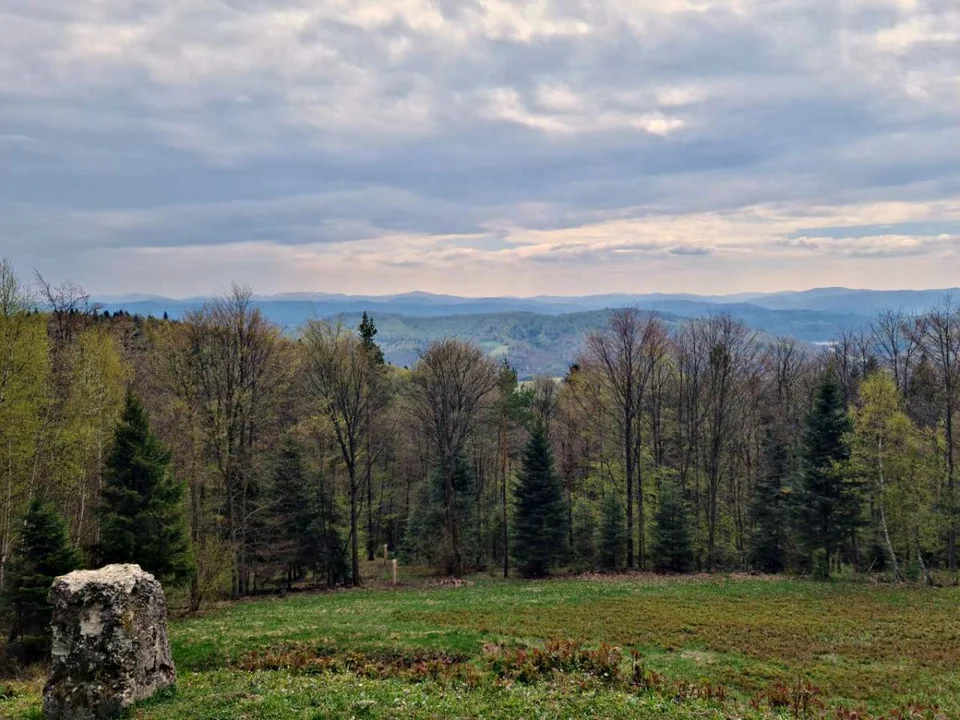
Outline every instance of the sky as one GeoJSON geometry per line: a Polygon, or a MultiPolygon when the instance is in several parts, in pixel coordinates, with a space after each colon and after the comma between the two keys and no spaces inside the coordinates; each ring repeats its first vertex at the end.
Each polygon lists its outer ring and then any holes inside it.
{"type": "Polygon", "coordinates": [[[98,294],[154,293],[180,297],[221,291],[236,280],[263,294],[300,291],[382,294],[415,290],[470,295],[776,291],[814,287],[933,288],[960,286],[960,2],[953,0],[106,0],[0,0],[0,252],[25,276],[37,269],[55,283],[69,279],[98,294]]]}

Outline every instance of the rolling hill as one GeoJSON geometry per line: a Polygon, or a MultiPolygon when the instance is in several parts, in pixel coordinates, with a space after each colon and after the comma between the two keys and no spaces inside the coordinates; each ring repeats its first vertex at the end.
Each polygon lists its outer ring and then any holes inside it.
{"type": "MultiPolygon", "coordinates": [[[[356,326],[363,311],[374,315],[379,329],[378,338],[390,363],[402,366],[412,364],[423,346],[440,337],[459,337],[473,340],[495,357],[508,357],[524,378],[537,374],[562,375],[576,356],[587,332],[604,324],[611,308],[632,307],[657,312],[669,326],[686,319],[725,311],[759,331],[772,336],[785,335],[810,343],[828,342],[844,329],[867,325],[884,308],[901,308],[908,312],[920,312],[948,298],[960,303],[960,289],[883,291],[826,288],[797,292],[711,296],[682,294],[604,295],[578,297],[546,296],[530,298],[469,298],[416,292],[390,296],[356,296],[304,293],[257,297],[256,301],[266,316],[292,333],[311,318],[341,318],[346,325],[356,326]]],[[[179,317],[203,304],[205,298],[173,299],[151,296],[100,298],[103,308],[112,312],[122,309],[133,314],[179,317]]]]}

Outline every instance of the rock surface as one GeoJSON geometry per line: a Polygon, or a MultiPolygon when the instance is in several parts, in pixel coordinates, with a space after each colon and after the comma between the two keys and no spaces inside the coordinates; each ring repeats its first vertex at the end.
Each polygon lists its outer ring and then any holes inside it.
{"type": "Polygon", "coordinates": [[[167,636],[165,599],[161,583],[137,565],[110,565],[98,570],[73,572],[55,579],[49,595],[53,607],[52,634],[52,664],[44,695],[44,713],[47,720],[83,720],[115,717],[135,702],[147,698],[175,682],[175,672],[167,636]]]}

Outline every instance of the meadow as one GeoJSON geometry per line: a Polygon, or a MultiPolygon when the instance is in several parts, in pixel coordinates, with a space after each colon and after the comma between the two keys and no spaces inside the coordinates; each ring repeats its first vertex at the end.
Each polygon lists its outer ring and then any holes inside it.
{"type": "MultiPolygon", "coordinates": [[[[881,585],[850,581],[826,583],[750,576],[662,578],[648,574],[525,582],[475,578],[462,584],[427,580],[414,586],[297,594],[220,606],[171,622],[171,634],[179,676],[176,688],[137,707],[132,716],[145,719],[310,718],[793,718],[960,718],[960,589],[881,585]]],[[[0,701],[0,717],[40,717],[40,674],[6,687],[10,697],[0,701]]]]}

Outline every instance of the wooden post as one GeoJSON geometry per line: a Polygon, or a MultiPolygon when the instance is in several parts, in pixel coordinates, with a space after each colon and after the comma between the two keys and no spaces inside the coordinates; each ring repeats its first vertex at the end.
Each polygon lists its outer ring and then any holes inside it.
{"type": "Polygon", "coordinates": [[[392,559],[392,582],[395,587],[398,583],[398,570],[397,559],[392,559]]]}
{"type": "Polygon", "coordinates": [[[383,547],[383,556],[385,563],[388,559],[388,544],[384,544],[383,547]]]}

